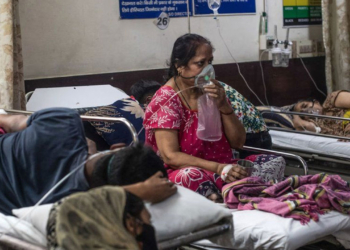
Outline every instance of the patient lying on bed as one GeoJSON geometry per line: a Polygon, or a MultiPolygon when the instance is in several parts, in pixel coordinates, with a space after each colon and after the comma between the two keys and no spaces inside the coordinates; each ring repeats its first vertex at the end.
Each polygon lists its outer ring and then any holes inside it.
{"type": "Polygon", "coordinates": [[[158,250],[155,234],[155,230],[151,224],[150,219],[150,215],[141,199],[124,190],[120,187],[105,186],[100,188],[93,189],[87,192],[82,192],[71,195],[61,201],[54,204],[50,212],[47,228],[47,243],[49,249],[83,250],[84,249],[145,249],[158,250]]]}
{"type": "Polygon", "coordinates": [[[162,162],[151,149],[138,145],[117,151],[88,158],[89,156],[97,153],[94,143],[86,141],[81,120],[77,112],[63,108],[39,110],[29,117],[18,115],[0,115],[0,125],[7,133],[0,136],[0,212],[11,215],[11,209],[32,206],[36,203],[56,184],[69,173],[77,169],[67,180],[59,185],[42,203],[52,203],[73,193],[104,185],[122,185],[119,181],[124,178],[123,172],[118,171],[121,165],[140,165],[149,170],[149,175],[142,178],[150,178],[145,181],[130,185],[132,183],[123,183],[125,189],[137,195],[142,199],[157,202],[163,200],[176,192],[176,187],[171,183],[167,181],[167,174],[162,166],[162,162]]]}
{"type": "MultiPolygon", "coordinates": [[[[292,111],[319,114],[323,115],[339,117],[350,118],[350,92],[344,90],[336,91],[328,95],[322,106],[317,100],[306,100],[300,101],[294,105],[292,111]]],[[[350,137],[350,126],[348,121],[344,121],[329,119],[323,119],[308,117],[301,117],[293,114],[293,122],[296,129],[302,131],[306,130],[308,131],[332,135],[350,137]]]]}

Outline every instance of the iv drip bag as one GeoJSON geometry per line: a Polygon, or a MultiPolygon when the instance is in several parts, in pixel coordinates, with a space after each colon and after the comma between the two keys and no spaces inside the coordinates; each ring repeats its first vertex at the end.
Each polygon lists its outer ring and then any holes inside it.
{"type": "Polygon", "coordinates": [[[220,8],[221,4],[221,0],[207,0],[208,5],[209,9],[211,9],[214,13],[215,18],[216,16],[217,14],[218,16],[218,11],[216,11],[220,8]]]}

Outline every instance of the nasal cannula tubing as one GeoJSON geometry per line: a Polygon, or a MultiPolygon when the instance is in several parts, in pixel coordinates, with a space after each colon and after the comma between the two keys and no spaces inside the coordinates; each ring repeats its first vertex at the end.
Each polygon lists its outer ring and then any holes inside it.
{"type": "MultiPolygon", "coordinates": [[[[102,151],[96,154],[90,156],[89,158],[79,165],[69,173],[65,176],[48,191],[31,209],[22,216],[21,216],[17,219],[19,219],[14,225],[10,225],[10,227],[7,231],[3,232],[0,232],[0,238],[4,235],[8,234],[11,230],[15,230],[17,225],[27,216],[33,212],[54,190],[66,180],[73,174],[78,171],[81,167],[85,166],[86,163],[96,157],[102,154],[105,154],[118,151],[121,148],[116,148],[118,149],[102,151]]],[[[183,91],[193,88],[198,88],[198,86],[193,86],[186,88],[177,92],[170,97],[156,112],[154,112],[150,118],[157,114],[158,111],[162,108],[171,100],[177,95],[183,91]]],[[[138,135],[141,133],[144,128],[144,126],[143,126],[138,133],[138,135]]],[[[134,143],[132,142],[131,142],[129,146],[130,146],[134,143]]]]}

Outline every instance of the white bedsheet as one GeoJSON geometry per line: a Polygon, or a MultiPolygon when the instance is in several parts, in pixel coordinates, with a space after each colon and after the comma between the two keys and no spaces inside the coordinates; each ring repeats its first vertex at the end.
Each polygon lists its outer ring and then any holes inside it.
{"type": "MultiPolygon", "coordinates": [[[[320,215],[320,220],[317,222],[312,221],[305,225],[301,225],[300,221],[294,220],[289,218],[285,218],[269,213],[256,210],[242,211],[233,210],[233,223],[232,242],[218,238],[215,242],[229,249],[276,249],[293,250],[325,236],[332,235],[342,240],[343,245],[350,243],[350,216],[342,214],[338,212],[332,211],[324,215],[320,215]]],[[[208,240],[198,241],[197,244],[204,246],[216,246],[208,240]]],[[[210,247],[207,249],[216,249],[210,247]]]]}
{"type": "Polygon", "coordinates": [[[17,218],[13,216],[7,216],[1,213],[0,214],[0,233],[5,233],[10,236],[20,239],[33,244],[42,246],[46,246],[46,235],[44,235],[31,224],[25,221],[21,221],[17,218]]]}
{"type": "MultiPolygon", "coordinates": [[[[215,246],[214,242],[230,249],[278,249],[293,250],[310,242],[331,234],[338,238],[341,243],[345,246],[350,246],[350,216],[341,214],[333,211],[321,216],[319,222],[312,221],[306,225],[301,225],[299,221],[288,219],[269,213],[256,210],[244,211],[233,210],[233,231],[217,237],[217,240],[212,242],[205,240],[197,243],[207,246],[215,246]]],[[[19,219],[12,216],[6,216],[0,213],[0,232],[8,232],[8,235],[12,236],[37,245],[46,246],[46,238],[42,233],[29,223],[25,221],[18,223],[19,219]],[[10,227],[16,225],[16,230],[10,227]]]]}
{"type": "Polygon", "coordinates": [[[324,153],[329,154],[340,157],[350,157],[350,142],[340,142],[336,139],[317,136],[307,135],[288,132],[280,131],[275,131],[271,130],[269,132],[272,138],[273,144],[279,146],[287,147],[300,150],[300,149],[306,152],[313,153],[324,153]]]}

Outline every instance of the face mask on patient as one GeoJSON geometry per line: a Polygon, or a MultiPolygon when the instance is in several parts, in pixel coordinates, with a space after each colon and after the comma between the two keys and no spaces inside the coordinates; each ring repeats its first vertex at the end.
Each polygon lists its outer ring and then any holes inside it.
{"type": "Polygon", "coordinates": [[[154,250],[158,249],[155,235],[155,231],[154,227],[150,225],[143,222],[142,223],[142,233],[138,234],[135,239],[139,242],[142,243],[142,250],[154,250]]]}
{"type": "Polygon", "coordinates": [[[205,67],[204,67],[200,74],[190,77],[185,77],[181,75],[179,76],[185,79],[190,79],[194,78],[195,80],[195,86],[202,87],[208,84],[210,84],[210,80],[213,79],[215,79],[215,72],[213,66],[210,64],[209,64],[205,67]]]}

